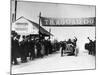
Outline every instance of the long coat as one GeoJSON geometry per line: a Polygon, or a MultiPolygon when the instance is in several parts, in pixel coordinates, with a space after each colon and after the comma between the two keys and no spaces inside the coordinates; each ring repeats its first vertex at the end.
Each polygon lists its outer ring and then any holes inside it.
{"type": "Polygon", "coordinates": [[[19,44],[18,40],[15,40],[11,39],[11,54],[13,58],[18,58],[20,55],[19,48],[19,44]]]}

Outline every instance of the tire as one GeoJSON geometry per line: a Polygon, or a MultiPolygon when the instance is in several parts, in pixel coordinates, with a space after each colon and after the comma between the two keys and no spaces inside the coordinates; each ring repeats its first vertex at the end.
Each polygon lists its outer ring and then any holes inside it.
{"type": "Polygon", "coordinates": [[[63,55],[63,50],[61,50],[61,58],[63,55]]]}

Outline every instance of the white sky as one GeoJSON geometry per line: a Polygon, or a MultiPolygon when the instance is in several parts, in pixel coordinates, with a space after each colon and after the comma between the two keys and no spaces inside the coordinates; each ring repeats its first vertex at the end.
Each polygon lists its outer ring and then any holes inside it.
{"type": "MultiPolygon", "coordinates": [[[[66,18],[73,18],[88,17],[95,17],[95,6],[91,6],[75,5],[63,4],[59,4],[55,3],[57,4],[48,3],[44,3],[28,2],[18,2],[17,9],[17,18],[18,18],[22,16],[24,16],[24,17],[33,21],[37,23],[39,23],[39,17],[38,17],[40,12],[42,13],[40,14],[44,17],[51,17],[66,18]]],[[[51,33],[54,34],[55,38],[57,38],[59,40],[63,40],[74,37],[75,35],[79,40],[79,42],[86,42],[86,40],[88,36],[92,39],[95,39],[95,27],[44,27],[46,30],[50,30],[48,29],[51,28],[51,33]]],[[[12,12],[14,12],[14,3],[12,3],[12,12]]]]}
{"type": "MultiPolygon", "coordinates": [[[[42,16],[49,17],[57,17],[62,18],[60,17],[65,18],[63,17],[67,18],[71,18],[75,17],[73,18],[82,17],[95,17],[95,6],[90,6],[76,5],[62,4],[61,4],[53,3],[55,4],[51,3],[43,3],[29,2],[23,1],[25,2],[21,1],[19,3],[18,1],[17,10],[17,18],[21,17],[19,16],[24,16],[29,19],[34,20],[32,21],[38,22],[38,18],[40,11],[42,15],[42,16]]],[[[13,6],[14,4],[13,2],[12,8],[13,8],[12,11],[13,13],[14,11],[14,6],[13,6]]]]}

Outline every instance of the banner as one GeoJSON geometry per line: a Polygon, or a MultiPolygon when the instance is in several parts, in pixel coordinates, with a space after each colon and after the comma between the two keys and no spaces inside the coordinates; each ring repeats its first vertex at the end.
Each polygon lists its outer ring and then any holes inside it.
{"type": "Polygon", "coordinates": [[[83,18],[53,18],[41,17],[41,21],[43,26],[95,26],[95,20],[96,18],[95,17],[83,18]]]}

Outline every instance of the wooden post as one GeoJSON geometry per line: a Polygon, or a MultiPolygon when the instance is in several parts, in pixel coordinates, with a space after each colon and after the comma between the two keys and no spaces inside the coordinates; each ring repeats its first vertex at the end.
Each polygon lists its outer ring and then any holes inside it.
{"type": "Polygon", "coordinates": [[[15,0],[15,14],[14,18],[15,16],[15,20],[16,22],[16,18],[17,8],[17,0],[15,0]]]}
{"type": "MultiPolygon", "coordinates": [[[[49,33],[51,33],[51,27],[49,30],[49,33]]],[[[49,34],[49,38],[50,40],[50,36],[49,34]]]]}
{"type": "Polygon", "coordinates": [[[41,11],[39,14],[39,42],[40,40],[40,25],[41,15],[41,11]]]}

